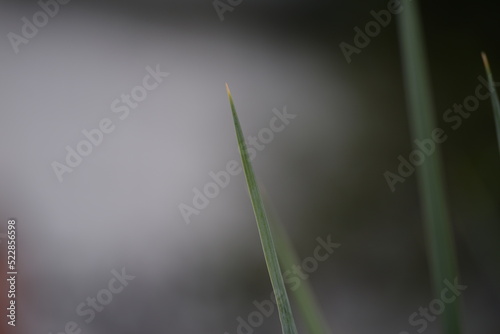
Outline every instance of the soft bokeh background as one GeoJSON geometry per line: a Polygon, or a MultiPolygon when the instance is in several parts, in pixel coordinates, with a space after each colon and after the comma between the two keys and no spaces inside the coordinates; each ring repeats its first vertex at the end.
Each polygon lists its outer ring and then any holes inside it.
{"type": "MultiPolygon", "coordinates": [[[[301,258],[311,256],[318,237],[330,236],[342,246],[309,277],[334,334],[416,332],[408,323],[408,316],[435,298],[430,287],[425,245],[414,174],[392,194],[382,174],[387,170],[396,171],[398,155],[408,156],[411,150],[395,19],[348,65],[338,43],[352,43],[355,25],[362,27],[372,19],[370,11],[386,8],[387,1],[244,1],[220,21],[211,1],[71,1],[15,55],[6,34],[20,31],[24,15],[29,18],[40,9],[35,1],[0,1],[0,87],[1,91],[0,134],[1,164],[0,233],[5,233],[8,217],[18,219],[19,305],[17,329],[0,327],[10,333],[60,333],[68,321],[76,321],[85,333],[236,333],[238,316],[245,318],[256,309],[251,302],[267,299],[271,290],[243,174],[238,175],[187,225],[178,210],[181,203],[191,204],[194,190],[210,181],[209,171],[221,171],[229,160],[239,159],[224,83],[230,84],[246,135],[254,135],[269,124],[274,107],[298,116],[254,159],[255,167],[292,239],[301,258]],[[94,129],[102,118],[110,118],[117,128],[60,184],[50,166],[53,161],[64,162],[66,144],[74,148],[84,138],[80,131],[94,129]],[[88,325],[75,312],[76,306],[107,286],[112,270],[124,268],[136,278],[88,325]],[[155,67],[171,74],[123,122],[110,109],[111,102],[141,83],[148,66],[155,67]]],[[[467,333],[498,334],[500,305],[500,163],[490,103],[485,101],[457,131],[447,131],[450,139],[442,145],[451,213],[456,234],[461,280],[469,287],[459,301],[465,303],[463,322],[467,333]]],[[[478,75],[484,75],[479,51],[488,51],[494,72],[500,80],[499,6],[486,0],[473,2],[425,1],[422,7],[438,119],[446,109],[474,93],[478,75]]],[[[276,312],[254,333],[276,333],[281,330],[276,312]]],[[[425,333],[438,333],[439,319],[425,333]]],[[[5,241],[0,244],[5,264],[5,241]]]]}

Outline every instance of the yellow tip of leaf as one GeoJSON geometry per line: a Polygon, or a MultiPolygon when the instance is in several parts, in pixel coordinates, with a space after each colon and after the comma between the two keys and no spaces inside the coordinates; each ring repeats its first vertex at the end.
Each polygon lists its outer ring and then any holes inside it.
{"type": "Polygon", "coordinates": [[[491,73],[491,72],[487,56],[486,55],[483,51],[482,53],[481,53],[484,65],[487,72],[487,73],[491,73]]]}
{"type": "Polygon", "coordinates": [[[229,87],[227,83],[225,83],[226,87],[227,95],[230,96],[231,96],[231,93],[229,87]]]}

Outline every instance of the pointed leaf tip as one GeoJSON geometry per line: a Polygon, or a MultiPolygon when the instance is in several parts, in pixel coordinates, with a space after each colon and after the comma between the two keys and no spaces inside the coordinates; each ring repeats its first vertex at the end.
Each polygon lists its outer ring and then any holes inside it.
{"type": "Polygon", "coordinates": [[[273,289],[276,299],[277,307],[283,334],[297,334],[296,327],[280,267],[278,258],[264,206],[257,184],[256,179],[246,147],[245,140],[228,85],[226,84],[226,88],[231,109],[240,155],[248,189],[258,229],[265,260],[273,289]]]}
{"type": "Polygon", "coordinates": [[[483,51],[481,54],[485,68],[487,73],[491,73],[491,72],[488,59],[486,54],[483,51]]]}

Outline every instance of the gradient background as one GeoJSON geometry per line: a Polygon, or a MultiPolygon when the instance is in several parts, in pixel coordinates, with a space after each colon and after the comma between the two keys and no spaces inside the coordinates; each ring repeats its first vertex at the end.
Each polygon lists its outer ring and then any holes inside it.
{"type": "MultiPolygon", "coordinates": [[[[220,21],[211,1],[71,1],[15,55],[6,36],[10,32],[20,33],[22,16],[30,17],[40,9],[35,1],[0,1],[0,90],[1,94],[0,129],[0,233],[5,233],[9,217],[18,220],[18,327],[6,328],[3,310],[1,333],[60,333],[68,321],[77,321],[85,333],[236,333],[237,320],[255,310],[251,302],[267,299],[271,288],[243,175],[239,175],[187,226],[179,213],[179,203],[191,203],[194,188],[211,181],[208,172],[222,170],[228,160],[239,159],[224,83],[229,82],[246,136],[267,127],[274,107],[298,115],[254,160],[254,165],[302,259],[311,255],[318,237],[330,235],[341,247],[309,278],[334,334],[416,332],[408,323],[408,316],[435,298],[431,291],[415,174],[391,193],[382,173],[396,170],[399,155],[408,156],[411,148],[395,19],[348,65],[338,43],[352,43],[355,25],[362,27],[371,19],[370,10],[385,9],[387,1],[244,1],[220,21]],[[50,166],[54,160],[64,162],[66,144],[74,148],[82,138],[81,130],[95,128],[102,118],[111,118],[117,128],[60,184],[50,166]],[[141,83],[147,66],[157,66],[171,75],[123,122],[110,109],[111,102],[141,83]],[[137,277],[88,325],[74,312],[77,305],[107,286],[113,268],[137,277]]],[[[455,230],[462,283],[469,286],[459,301],[465,304],[463,321],[467,333],[499,334],[500,324],[500,162],[489,99],[456,131],[447,131],[449,138],[442,146],[451,215],[455,230]]],[[[485,1],[423,1],[422,10],[438,119],[447,108],[474,93],[478,75],[484,75],[479,52],[488,52],[494,74],[500,80],[499,5],[485,1]]],[[[279,319],[275,312],[255,333],[280,333],[279,319]]],[[[425,333],[438,333],[439,320],[430,324],[425,333]]],[[[6,255],[5,241],[0,244],[3,269],[6,255]]],[[[7,305],[2,281],[1,310],[7,305]]]]}

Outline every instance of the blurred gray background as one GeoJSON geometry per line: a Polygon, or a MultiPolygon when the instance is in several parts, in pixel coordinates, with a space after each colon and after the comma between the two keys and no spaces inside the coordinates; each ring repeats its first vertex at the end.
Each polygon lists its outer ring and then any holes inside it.
{"type": "MultiPolygon", "coordinates": [[[[268,127],[274,108],[297,115],[257,156],[253,164],[301,258],[311,256],[318,236],[342,244],[309,278],[333,333],[343,334],[416,332],[408,323],[408,316],[437,297],[431,291],[415,174],[391,193],[382,173],[397,169],[399,155],[409,156],[413,139],[409,133],[395,19],[347,64],[338,43],[353,43],[354,28],[373,20],[369,11],[385,9],[388,1],[243,1],[220,19],[211,1],[72,1],[59,7],[59,12],[15,53],[7,34],[21,34],[23,16],[31,20],[40,8],[36,1],[0,1],[0,63],[1,73],[0,148],[2,155],[0,171],[0,233],[5,233],[8,218],[18,220],[18,325],[15,330],[1,323],[3,333],[60,333],[70,320],[80,324],[83,333],[237,333],[238,317],[246,318],[256,309],[252,302],[268,299],[271,288],[243,175],[234,176],[226,188],[186,224],[178,208],[181,203],[192,205],[194,187],[200,189],[211,179],[208,173],[223,170],[229,160],[240,160],[224,84],[230,85],[246,136],[268,127]],[[65,161],[67,144],[74,149],[83,138],[82,130],[96,129],[103,118],[111,119],[116,128],[60,183],[50,164],[65,161]],[[107,286],[115,268],[136,277],[89,325],[75,313],[75,307],[107,286]],[[170,74],[124,121],[110,108],[113,101],[142,83],[149,67],[157,67],[170,74]]],[[[459,301],[465,305],[463,321],[467,333],[497,334],[500,327],[500,248],[500,163],[490,102],[485,101],[442,146],[450,208],[456,235],[461,281],[469,287],[459,301]]],[[[474,93],[478,75],[484,75],[479,52],[487,51],[494,73],[500,79],[499,6],[492,2],[423,1],[422,9],[438,119],[446,109],[474,93]]],[[[255,334],[281,332],[276,312],[255,330],[255,334]]],[[[439,318],[425,332],[438,334],[439,318]]],[[[300,332],[305,332],[296,310],[300,332]]],[[[2,264],[6,255],[2,242],[2,264]]]]}

